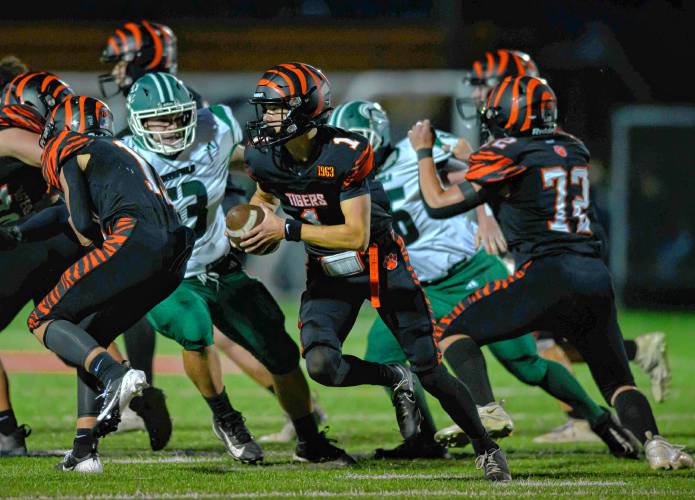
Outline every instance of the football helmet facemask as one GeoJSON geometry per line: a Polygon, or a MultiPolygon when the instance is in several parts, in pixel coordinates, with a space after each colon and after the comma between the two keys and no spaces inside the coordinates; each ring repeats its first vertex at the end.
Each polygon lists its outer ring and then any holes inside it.
{"type": "Polygon", "coordinates": [[[173,155],[188,148],[194,142],[197,121],[196,104],[190,92],[182,81],[173,75],[166,73],[157,72],[146,74],[137,80],[128,94],[126,104],[128,125],[137,143],[149,151],[167,156],[173,155]],[[152,130],[148,128],[147,120],[158,118],[163,122],[175,123],[174,128],[164,128],[160,130],[152,130]]]}

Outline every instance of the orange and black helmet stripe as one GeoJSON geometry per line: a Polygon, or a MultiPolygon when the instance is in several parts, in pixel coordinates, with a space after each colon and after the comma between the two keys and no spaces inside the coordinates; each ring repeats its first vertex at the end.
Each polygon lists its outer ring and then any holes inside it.
{"type": "Polygon", "coordinates": [[[493,89],[488,96],[487,105],[488,110],[494,110],[498,118],[497,123],[504,130],[517,133],[526,133],[535,128],[545,128],[551,126],[545,111],[555,111],[556,98],[554,93],[544,80],[528,76],[520,76],[518,77],[507,77],[493,89]]]}
{"type": "Polygon", "coordinates": [[[520,51],[504,49],[500,49],[493,52],[489,51],[484,54],[483,58],[474,62],[472,66],[472,71],[474,78],[481,79],[495,78],[500,79],[509,76],[525,76],[523,75],[538,77],[539,73],[535,63],[528,54],[520,51]]]}
{"type": "Polygon", "coordinates": [[[310,92],[316,92],[315,105],[308,114],[312,117],[320,116],[328,107],[330,96],[330,83],[320,70],[304,63],[284,63],[271,68],[264,73],[257,84],[256,95],[264,94],[265,99],[285,99],[293,97],[305,97],[310,92]]]}
{"type": "Polygon", "coordinates": [[[27,72],[18,75],[4,87],[1,99],[3,105],[19,104],[32,106],[46,119],[57,105],[74,92],[68,85],[54,74],[46,72],[27,72]]]}
{"type": "Polygon", "coordinates": [[[126,55],[130,56],[127,60],[129,64],[133,64],[149,71],[163,71],[175,73],[177,61],[177,40],[175,35],[169,27],[161,24],[143,20],[139,22],[127,22],[114,31],[113,35],[108,38],[106,46],[102,52],[101,58],[102,62],[110,62],[114,63],[124,59],[126,55]]]}

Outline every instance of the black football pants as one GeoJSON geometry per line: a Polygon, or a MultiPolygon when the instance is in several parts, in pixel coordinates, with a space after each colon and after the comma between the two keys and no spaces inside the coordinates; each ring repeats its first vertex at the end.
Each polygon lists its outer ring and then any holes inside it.
{"type": "Polygon", "coordinates": [[[441,319],[436,328],[438,335],[462,334],[469,336],[481,345],[517,337],[534,330],[546,330],[568,339],[577,349],[586,361],[596,382],[606,401],[610,403],[614,391],[621,386],[633,386],[634,382],[624,348],[622,335],[617,321],[612,279],[608,270],[601,259],[570,254],[544,257],[525,263],[510,278],[489,283],[477,292],[461,302],[450,314],[441,319]]]}

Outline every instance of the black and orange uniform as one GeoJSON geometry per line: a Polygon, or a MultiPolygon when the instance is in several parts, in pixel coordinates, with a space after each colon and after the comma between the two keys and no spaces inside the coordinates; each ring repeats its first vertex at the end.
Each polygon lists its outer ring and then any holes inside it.
{"type": "Polygon", "coordinates": [[[251,174],[262,190],[278,198],[286,214],[305,223],[331,225],[344,223],[340,202],[362,195],[371,195],[370,251],[358,253],[364,271],[347,277],[328,276],[322,265],[322,259],[342,252],[305,244],[308,257],[307,289],[302,296],[299,322],[304,356],[316,345],[330,346],[338,351],[342,351],[342,344],[352,327],[363,301],[370,300],[386,323],[398,338],[409,358],[415,371],[425,371],[439,364],[439,355],[432,336],[433,325],[426,298],[416,281],[400,238],[395,236],[392,230],[387,198],[380,183],[367,178],[373,167],[373,152],[366,139],[357,134],[321,125],[314,140],[314,154],[306,164],[296,163],[282,147],[281,157],[252,148],[246,148],[245,159],[251,174]]]}
{"type": "Polygon", "coordinates": [[[147,163],[117,140],[89,136],[64,130],[45,144],[41,170],[49,186],[62,191],[62,183],[58,180],[63,177],[68,188],[65,194],[72,225],[78,233],[94,242],[92,249],[63,272],[58,282],[31,313],[27,323],[32,330],[45,321],[63,319],[75,324],[81,323],[100,345],[107,346],[115,337],[134,323],[176,288],[183,278],[186,262],[192,249],[192,230],[180,225],[158,177],[147,163]],[[80,166],[79,157],[86,159],[80,166]]]}
{"type": "MultiPolygon", "coordinates": [[[[0,289],[0,331],[7,327],[12,320],[31,299],[36,303],[42,299],[55,283],[64,269],[83,252],[73,233],[68,232],[67,217],[61,217],[60,209],[56,208],[54,212],[59,216],[54,223],[60,225],[62,219],[62,229],[56,228],[54,234],[48,235],[43,241],[23,242],[12,250],[0,251],[0,272],[4,275],[0,289]]],[[[47,187],[39,169],[25,164],[18,160],[6,157],[0,159],[0,225],[21,223],[40,210],[53,204],[53,198],[47,194],[47,187]]],[[[43,131],[44,120],[33,107],[18,104],[0,106],[0,130],[11,128],[20,128],[39,134],[43,131]]]]}
{"type": "Polygon", "coordinates": [[[625,355],[621,333],[617,323],[611,275],[601,258],[601,244],[592,231],[589,213],[589,152],[581,141],[567,134],[558,133],[537,137],[504,137],[487,144],[471,155],[467,180],[483,186],[488,203],[492,206],[516,262],[516,272],[507,279],[489,283],[461,303],[437,324],[438,336],[460,333],[470,336],[480,345],[516,337],[533,330],[549,330],[570,340],[585,358],[600,389],[608,402],[618,386],[635,385],[625,355]]]}
{"type": "Polygon", "coordinates": [[[380,183],[369,176],[373,167],[373,152],[367,140],[361,135],[325,126],[318,126],[312,157],[305,163],[298,163],[282,149],[271,149],[266,152],[250,147],[246,149],[245,158],[251,174],[262,190],[278,198],[284,211],[294,219],[304,223],[333,225],[345,223],[339,202],[367,194],[371,200],[370,243],[368,251],[356,253],[360,264],[353,274],[341,275],[341,264],[328,265],[329,260],[346,253],[305,244],[308,256],[306,289],[302,295],[299,317],[302,350],[310,377],[324,385],[345,387],[366,384],[390,386],[394,384],[393,373],[386,365],[364,361],[354,356],[342,354],[342,345],[353,326],[363,302],[369,300],[398,341],[425,389],[438,399],[451,418],[472,438],[477,452],[485,447],[496,446],[489,438],[478,417],[474,403],[466,387],[447,372],[441,362],[441,356],[433,336],[434,323],[429,303],[409,261],[404,242],[392,231],[388,200],[380,183]]]}
{"type": "MultiPolygon", "coordinates": [[[[39,169],[27,165],[20,161],[13,158],[0,158],[0,224],[15,222],[46,206],[46,184],[39,169]]],[[[0,130],[11,128],[20,128],[40,135],[43,129],[44,121],[35,109],[26,105],[12,104],[0,106],[0,130]]]]}

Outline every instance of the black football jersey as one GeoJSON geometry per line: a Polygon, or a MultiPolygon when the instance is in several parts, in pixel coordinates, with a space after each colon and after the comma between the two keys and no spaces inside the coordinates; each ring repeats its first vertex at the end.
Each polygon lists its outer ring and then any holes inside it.
{"type": "Polygon", "coordinates": [[[589,152],[580,140],[567,134],[559,133],[551,136],[537,137],[510,137],[494,140],[483,146],[471,155],[467,180],[486,186],[496,193],[491,204],[518,266],[533,258],[552,254],[571,253],[600,257],[600,243],[593,233],[590,218],[589,152]]]}
{"type": "Polygon", "coordinates": [[[89,218],[99,224],[102,230],[108,232],[111,222],[122,216],[130,216],[171,231],[180,225],[172,204],[158,175],[144,159],[117,139],[95,137],[64,131],[46,144],[42,158],[42,171],[48,184],[61,190],[58,178],[62,170],[70,187],[69,208],[73,220],[89,218]],[[77,155],[90,155],[89,161],[83,172],[77,163],[77,155]],[[80,213],[75,213],[78,206],[80,213]]]}
{"type": "MultiPolygon", "coordinates": [[[[39,169],[25,164],[18,160],[6,157],[0,159],[0,224],[15,222],[49,205],[49,199],[46,195],[47,187],[39,169]]],[[[39,134],[43,131],[43,120],[31,107],[20,105],[5,105],[0,107],[0,130],[11,128],[21,128],[39,134]]]]}
{"type": "MultiPolygon", "coordinates": [[[[320,126],[314,141],[314,152],[306,163],[297,162],[282,148],[264,152],[252,147],[245,148],[245,160],[251,176],[259,185],[262,190],[278,198],[285,213],[297,220],[310,224],[337,225],[345,222],[340,205],[341,201],[365,194],[371,194],[371,227],[370,242],[382,242],[391,236],[391,219],[388,199],[380,182],[369,178],[374,163],[373,152],[369,142],[361,135],[332,127],[320,126]]],[[[340,252],[306,244],[307,252],[314,255],[328,255],[340,252]]]]}

